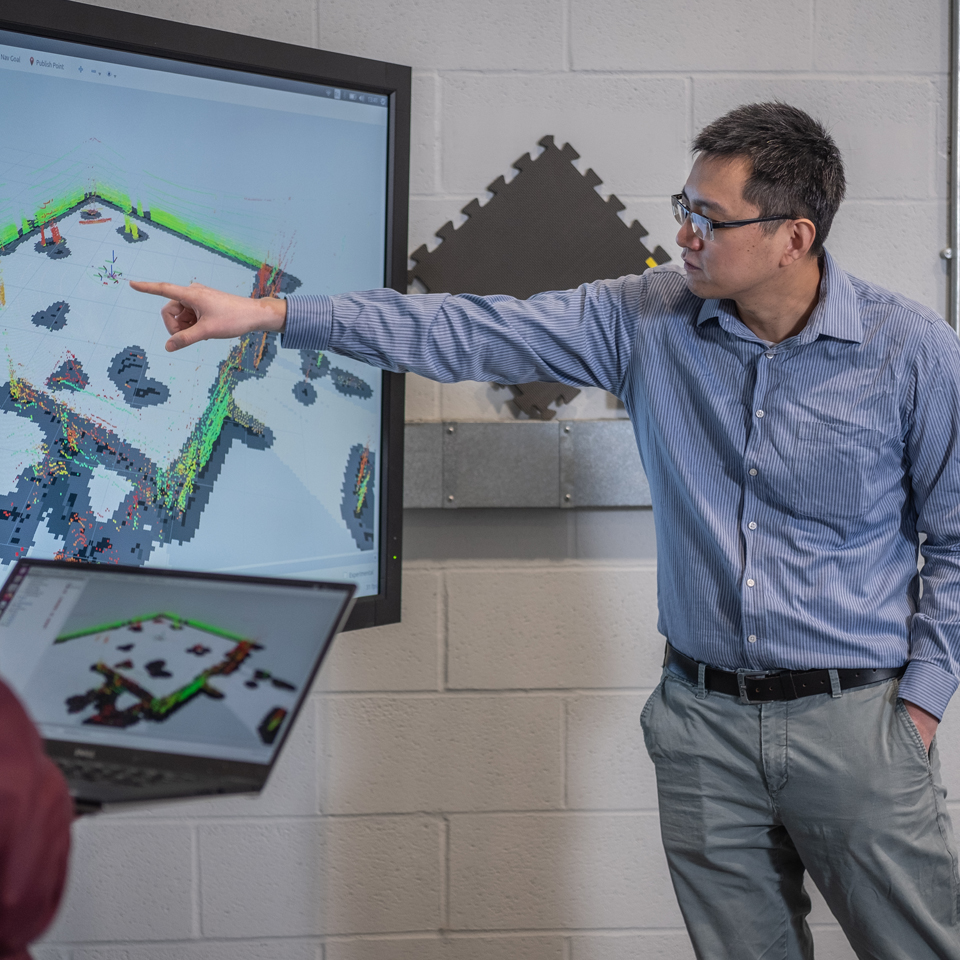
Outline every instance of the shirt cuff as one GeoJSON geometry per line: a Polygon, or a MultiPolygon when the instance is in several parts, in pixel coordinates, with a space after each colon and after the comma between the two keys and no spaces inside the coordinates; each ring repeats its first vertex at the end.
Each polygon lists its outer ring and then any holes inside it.
{"type": "Polygon", "coordinates": [[[920,660],[910,660],[899,684],[898,696],[922,708],[940,719],[943,715],[949,702],[958,685],[957,678],[936,665],[920,660]]]}
{"type": "Polygon", "coordinates": [[[330,339],[332,328],[332,299],[328,296],[291,295],[286,298],[287,308],[285,328],[281,338],[281,346],[285,348],[326,350],[330,339]]]}

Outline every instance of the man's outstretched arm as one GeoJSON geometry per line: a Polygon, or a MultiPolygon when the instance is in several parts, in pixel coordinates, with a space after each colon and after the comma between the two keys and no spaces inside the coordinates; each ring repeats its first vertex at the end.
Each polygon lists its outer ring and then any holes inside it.
{"type": "Polygon", "coordinates": [[[131,281],[130,286],[137,291],[168,298],[168,302],[161,308],[161,317],[170,336],[166,344],[166,351],[174,351],[206,339],[237,337],[256,330],[283,332],[286,316],[286,300],[272,298],[256,299],[229,294],[195,283],[185,287],[167,283],[131,281]]]}
{"type": "Polygon", "coordinates": [[[387,288],[332,296],[293,296],[289,301],[251,299],[223,293],[195,284],[186,287],[160,283],[133,283],[136,290],[170,298],[160,311],[170,336],[168,351],[207,339],[240,336],[255,330],[282,331],[284,347],[332,351],[390,371],[415,373],[444,383],[466,380],[506,383],[553,381],[582,386],[598,386],[619,395],[648,293],[648,274],[581,285],[578,289],[542,293],[523,301],[511,297],[434,294],[407,296],[387,288]]]}

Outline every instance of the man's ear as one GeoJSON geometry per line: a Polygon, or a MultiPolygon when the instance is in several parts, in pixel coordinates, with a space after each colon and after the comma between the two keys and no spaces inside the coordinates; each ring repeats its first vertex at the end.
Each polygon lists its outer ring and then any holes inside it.
{"type": "Polygon", "coordinates": [[[816,239],[816,228],[811,220],[803,218],[790,221],[785,225],[787,229],[787,237],[781,261],[781,266],[787,266],[806,257],[809,253],[816,239]]]}

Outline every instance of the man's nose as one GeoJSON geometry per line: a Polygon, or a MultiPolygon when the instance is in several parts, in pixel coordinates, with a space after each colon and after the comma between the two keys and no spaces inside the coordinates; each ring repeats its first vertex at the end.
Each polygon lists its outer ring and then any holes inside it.
{"type": "Polygon", "coordinates": [[[677,244],[681,247],[697,250],[701,248],[703,244],[703,240],[694,232],[689,216],[684,221],[679,230],[676,239],[677,244]]]}

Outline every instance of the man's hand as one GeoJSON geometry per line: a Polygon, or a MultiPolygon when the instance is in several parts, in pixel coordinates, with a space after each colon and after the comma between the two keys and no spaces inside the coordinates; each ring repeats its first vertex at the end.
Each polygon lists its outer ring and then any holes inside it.
{"type": "Polygon", "coordinates": [[[939,725],[939,720],[933,715],[924,709],[904,699],[904,705],[914,722],[928,752],[932,741],[939,725]]]}
{"type": "Polygon", "coordinates": [[[271,298],[256,299],[229,294],[195,283],[187,287],[166,283],[131,281],[130,286],[135,290],[168,298],[168,302],[161,308],[161,316],[170,336],[165,349],[172,352],[205,339],[238,337],[253,331],[283,331],[286,318],[286,300],[271,298]]]}

